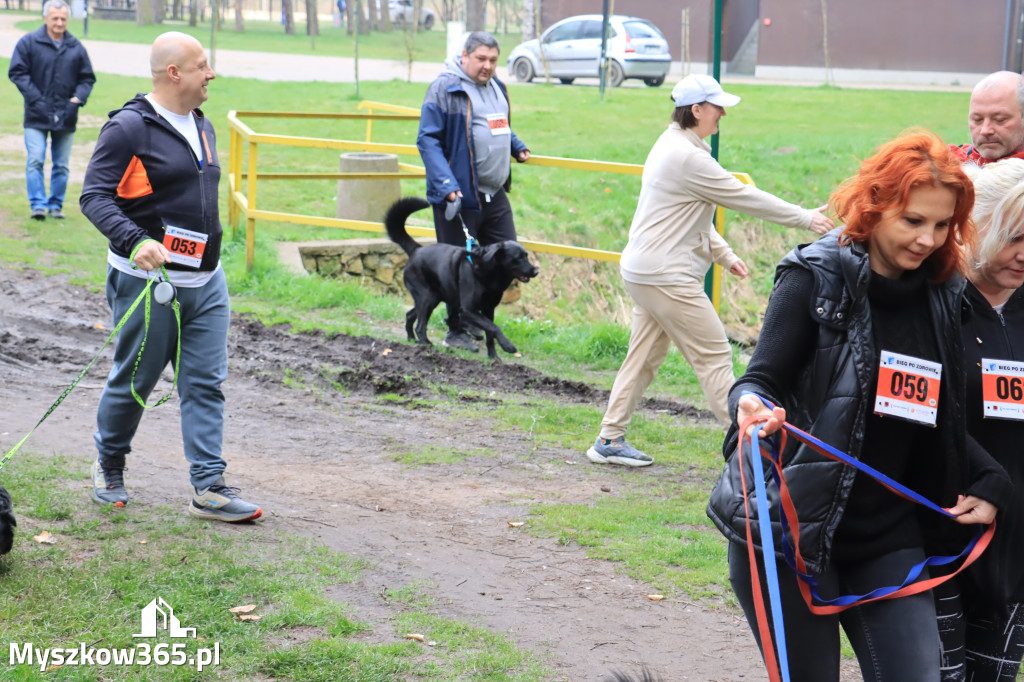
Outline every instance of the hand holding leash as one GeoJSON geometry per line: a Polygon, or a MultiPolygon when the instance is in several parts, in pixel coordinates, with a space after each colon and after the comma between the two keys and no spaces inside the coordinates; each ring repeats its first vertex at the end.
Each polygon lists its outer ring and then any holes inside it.
{"type": "MultiPolygon", "coordinates": [[[[737,409],[737,424],[743,425],[748,419],[759,417],[763,419],[763,423],[758,433],[758,438],[765,438],[779,431],[786,419],[786,414],[784,408],[774,406],[770,406],[753,393],[746,393],[739,398],[737,409]]],[[[751,436],[753,424],[746,429],[746,435],[751,436]]]]}

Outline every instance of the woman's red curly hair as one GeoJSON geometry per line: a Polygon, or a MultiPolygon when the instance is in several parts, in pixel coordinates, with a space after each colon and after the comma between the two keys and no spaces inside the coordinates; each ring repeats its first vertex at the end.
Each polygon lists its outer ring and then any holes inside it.
{"type": "Polygon", "coordinates": [[[974,187],[958,160],[939,137],[930,131],[920,130],[910,132],[880,146],[871,157],[863,162],[857,174],[843,183],[829,198],[835,215],[846,224],[839,238],[842,243],[867,242],[885,212],[905,209],[911,191],[920,186],[941,186],[949,188],[956,196],[955,210],[950,222],[950,232],[944,244],[924,262],[933,281],[944,282],[956,271],[962,271],[965,244],[972,243],[975,236],[975,226],[971,218],[974,201],[974,187]]]}

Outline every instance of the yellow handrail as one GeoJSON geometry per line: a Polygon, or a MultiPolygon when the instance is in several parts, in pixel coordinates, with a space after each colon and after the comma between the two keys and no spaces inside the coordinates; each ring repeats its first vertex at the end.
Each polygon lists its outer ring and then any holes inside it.
{"type": "MultiPolygon", "coordinates": [[[[419,109],[364,100],[357,106],[369,113],[341,113],[230,111],[227,115],[230,129],[229,188],[229,220],[233,226],[237,224],[240,211],[245,214],[246,230],[246,267],[251,270],[254,263],[255,219],[278,222],[384,233],[383,223],[259,210],[256,203],[257,180],[311,179],[335,180],[348,179],[421,179],[425,177],[424,168],[413,164],[400,163],[398,173],[327,173],[311,172],[277,173],[258,172],[257,161],[259,144],[352,151],[368,151],[420,157],[416,145],[371,142],[373,120],[410,121],[419,119],[419,109]],[[367,141],[359,141],[258,133],[241,121],[241,117],[255,118],[346,119],[367,121],[367,141]],[[242,167],[243,145],[248,145],[248,170],[243,174],[242,167]],[[246,180],[247,194],[241,192],[242,180],[246,180]]],[[[638,176],[643,174],[643,165],[535,155],[531,155],[528,165],[638,176]]],[[[614,263],[619,261],[620,254],[616,252],[527,240],[519,240],[525,247],[534,251],[614,263]]],[[[717,309],[721,293],[721,267],[713,266],[711,300],[717,309]]],[[[725,210],[718,206],[715,217],[715,228],[724,235],[725,210]]],[[[435,236],[432,229],[410,226],[407,231],[414,236],[435,236]]],[[[742,183],[755,185],[748,173],[733,173],[742,183]]]]}

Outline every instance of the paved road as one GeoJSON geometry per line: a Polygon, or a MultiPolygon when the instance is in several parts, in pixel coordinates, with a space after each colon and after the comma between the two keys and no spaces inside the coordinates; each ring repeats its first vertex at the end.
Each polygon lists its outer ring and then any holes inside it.
{"type": "MultiPolygon", "coordinates": [[[[215,70],[219,76],[241,77],[275,81],[300,81],[355,82],[355,60],[351,58],[272,53],[218,49],[215,56],[215,70]]],[[[121,43],[83,39],[78,36],[85,45],[96,72],[126,76],[149,77],[149,45],[121,43]]],[[[410,78],[408,61],[372,59],[360,58],[359,63],[359,80],[375,81],[410,78]]],[[[17,41],[23,33],[13,25],[25,19],[24,15],[0,14],[0,55],[7,57],[12,54],[17,41]]],[[[413,62],[411,81],[430,83],[442,69],[441,63],[413,62]]],[[[505,79],[505,69],[500,67],[498,71],[499,77],[505,79]]]]}

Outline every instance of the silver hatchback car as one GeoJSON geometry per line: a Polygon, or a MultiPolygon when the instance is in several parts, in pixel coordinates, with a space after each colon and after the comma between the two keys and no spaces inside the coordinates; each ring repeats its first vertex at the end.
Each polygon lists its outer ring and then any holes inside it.
{"type": "MultiPolygon", "coordinates": [[[[536,76],[546,74],[568,84],[581,77],[599,78],[602,15],[578,15],[561,20],[547,29],[540,38],[521,43],[512,50],[508,58],[508,72],[521,82],[529,82],[536,76]]],[[[607,51],[608,59],[608,84],[616,88],[626,79],[642,79],[648,86],[657,87],[663,83],[670,68],[671,58],[667,42],[657,28],[647,20],[631,16],[613,15],[610,19],[607,51]]]]}

